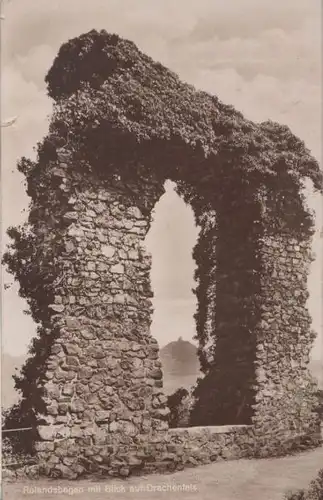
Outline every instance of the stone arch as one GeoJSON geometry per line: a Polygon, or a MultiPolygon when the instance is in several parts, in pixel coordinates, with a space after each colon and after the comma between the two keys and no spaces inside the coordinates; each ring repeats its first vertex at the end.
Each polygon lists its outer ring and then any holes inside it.
{"type": "Polygon", "coordinates": [[[309,446],[317,442],[318,420],[313,412],[314,397],[307,365],[312,337],[306,303],[306,279],[310,257],[311,219],[300,193],[302,179],[309,176],[318,190],[323,186],[319,167],[303,144],[286,127],[270,122],[254,124],[218,99],[181,82],[176,75],[140,52],[134,44],[117,36],[93,31],[63,45],[46,78],[49,95],[56,101],[48,135],[39,146],[37,163],[23,159],[18,167],[25,173],[32,202],[28,224],[19,231],[11,230],[15,244],[5,259],[20,281],[21,293],[28,299],[33,317],[41,325],[33,360],[25,370],[25,377],[37,365],[35,385],[38,430],[42,441],[37,442],[37,452],[45,474],[79,475],[96,466],[112,474],[159,467],[163,464],[190,463],[185,454],[185,441],[205,439],[204,433],[194,438],[168,433],[166,399],[163,394],[157,344],[149,333],[151,317],[150,258],[142,244],[150,224],[151,210],[163,192],[166,178],[176,183],[178,193],[190,204],[202,229],[195,250],[198,307],[196,319],[201,365],[205,375],[197,390],[198,403],[193,414],[193,425],[246,424],[214,439],[216,451],[211,447],[209,457],[219,456],[227,446],[233,456],[268,455],[284,453],[304,438],[309,446]]]}

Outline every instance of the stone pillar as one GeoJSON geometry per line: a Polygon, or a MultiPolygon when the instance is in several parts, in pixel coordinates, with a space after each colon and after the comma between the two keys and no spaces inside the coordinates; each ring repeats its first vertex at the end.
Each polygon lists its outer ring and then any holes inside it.
{"type": "Polygon", "coordinates": [[[59,217],[60,236],[64,249],[57,258],[64,260],[64,273],[58,277],[55,300],[51,306],[53,327],[57,332],[51,355],[47,362],[44,388],[45,414],[41,416],[42,422],[38,429],[41,440],[36,445],[40,461],[46,474],[74,477],[86,471],[98,468],[112,474],[128,474],[130,469],[140,467],[150,456],[149,443],[163,434],[169,428],[165,420],[169,411],[166,405],[167,400],[162,391],[162,374],[157,342],[150,336],[151,312],[152,314],[150,279],[151,260],[142,243],[149,228],[151,209],[164,187],[150,185],[153,194],[143,188],[136,198],[130,197],[125,187],[104,185],[94,178],[86,180],[61,160],[59,168],[52,169],[52,175],[58,179],[59,186],[69,198],[67,211],[59,217]],[[146,211],[142,208],[146,200],[146,211]]]}
{"type": "Polygon", "coordinates": [[[257,336],[256,367],[256,401],[254,407],[253,423],[258,440],[258,453],[263,456],[284,453],[295,447],[317,445],[320,441],[320,423],[318,417],[313,411],[316,405],[316,386],[309,371],[309,362],[313,339],[311,328],[311,319],[306,306],[308,296],[307,281],[311,259],[310,240],[295,237],[287,232],[271,234],[270,228],[266,228],[261,247],[262,272],[261,279],[261,320],[256,331],[257,336]]]}
{"type": "Polygon", "coordinates": [[[311,240],[296,220],[289,224],[287,219],[281,227],[277,226],[275,206],[266,207],[267,200],[243,192],[242,188],[232,195],[232,203],[219,204],[217,212],[217,236],[215,244],[216,298],[213,307],[215,322],[212,351],[214,355],[204,379],[200,381],[196,392],[198,399],[192,417],[194,425],[252,424],[255,432],[255,453],[265,456],[283,454],[296,447],[305,447],[319,443],[320,431],[318,417],[313,411],[316,405],[316,387],[309,372],[309,356],[313,341],[311,322],[306,303],[308,297],[307,280],[311,258],[311,240]]]}

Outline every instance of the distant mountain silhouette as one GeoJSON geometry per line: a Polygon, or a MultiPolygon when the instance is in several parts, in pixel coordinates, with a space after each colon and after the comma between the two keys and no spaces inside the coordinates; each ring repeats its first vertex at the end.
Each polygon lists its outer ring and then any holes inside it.
{"type": "Polygon", "coordinates": [[[160,358],[167,373],[178,376],[195,375],[199,370],[199,363],[197,355],[197,347],[190,342],[184,340],[180,337],[177,341],[170,342],[160,350],[160,358]]]}
{"type": "Polygon", "coordinates": [[[166,394],[170,394],[180,387],[188,389],[195,383],[197,378],[200,374],[200,366],[197,351],[197,347],[190,342],[183,340],[181,336],[177,341],[170,342],[160,350],[160,357],[163,370],[164,390],[166,394]]]}
{"type": "Polygon", "coordinates": [[[23,356],[16,357],[6,353],[2,353],[1,360],[1,405],[3,409],[7,409],[18,401],[19,397],[19,393],[15,390],[14,385],[13,375],[19,372],[22,366],[25,361],[25,357],[23,356]]]}

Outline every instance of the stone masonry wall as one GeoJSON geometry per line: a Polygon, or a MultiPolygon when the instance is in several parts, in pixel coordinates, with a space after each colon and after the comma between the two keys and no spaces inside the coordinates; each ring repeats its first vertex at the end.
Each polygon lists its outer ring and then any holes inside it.
{"type": "MultiPolygon", "coordinates": [[[[162,389],[162,374],[157,342],[151,336],[149,331],[151,320],[150,258],[142,244],[150,224],[150,211],[157,198],[151,196],[149,190],[139,193],[141,205],[146,196],[147,213],[143,213],[120,187],[109,188],[92,179],[87,185],[82,184],[82,178],[69,170],[63,156],[58,166],[51,170],[51,176],[58,178],[59,186],[69,197],[69,210],[64,214],[61,235],[66,250],[58,257],[64,261],[64,273],[60,276],[54,303],[50,305],[53,327],[58,333],[48,360],[44,390],[46,410],[40,420],[39,433],[41,440],[36,445],[39,460],[44,466],[45,473],[71,475],[80,474],[99,462],[112,473],[139,466],[145,458],[145,443],[153,442],[155,434],[161,437],[168,427],[165,419],[169,412],[162,389]]],[[[156,189],[159,198],[162,188],[156,189]]]]}
{"type": "Polygon", "coordinates": [[[170,429],[168,432],[168,438],[170,442],[167,448],[169,453],[175,454],[176,458],[172,455],[168,458],[174,458],[177,469],[189,465],[200,465],[221,460],[231,460],[243,458],[251,458],[254,454],[254,436],[252,426],[231,426],[220,426],[198,427],[170,429]]]}
{"type": "MultiPolygon", "coordinates": [[[[118,474],[125,476],[138,473],[171,472],[189,467],[202,465],[223,460],[235,460],[254,456],[254,437],[252,428],[247,426],[221,426],[217,427],[203,427],[171,429],[160,438],[156,436],[151,441],[147,441],[144,447],[146,451],[146,461],[138,459],[129,463],[128,457],[118,460],[124,463],[119,467],[118,474]],[[147,459],[149,453],[151,459],[147,459]],[[141,467],[138,466],[141,461],[141,467]]],[[[107,465],[104,446],[88,447],[87,455],[91,461],[91,468],[85,475],[92,472],[99,475],[113,474],[113,470],[107,465]]],[[[77,476],[71,472],[71,466],[59,468],[64,477],[76,478],[77,476]]],[[[66,464],[72,460],[73,449],[66,448],[66,464]]],[[[142,457],[145,453],[141,451],[137,456],[142,457]]],[[[34,468],[30,471],[35,474],[34,468]]]]}
{"type": "Polygon", "coordinates": [[[306,306],[308,296],[307,279],[311,257],[310,241],[298,239],[287,234],[266,234],[262,240],[261,309],[261,321],[257,330],[256,391],[253,422],[256,432],[259,437],[259,453],[263,456],[272,454],[281,449],[292,447],[300,439],[310,444],[320,441],[320,424],[318,416],[313,411],[316,405],[316,384],[313,380],[308,367],[313,335],[311,328],[311,319],[306,306]]]}
{"type": "MultiPolygon", "coordinates": [[[[118,470],[119,474],[125,476],[131,473],[171,472],[182,469],[224,460],[233,460],[253,457],[255,448],[253,428],[249,426],[212,426],[208,427],[198,427],[171,429],[163,435],[161,440],[156,437],[145,444],[146,458],[150,452],[150,460],[142,461],[142,468],[129,467],[126,458],[118,470]]],[[[106,459],[106,445],[96,445],[88,446],[86,455],[91,463],[91,467],[85,472],[85,476],[93,475],[102,476],[113,474],[113,470],[108,466],[106,459]]],[[[2,476],[5,481],[21,480],[27,477],[34,480],[43,474],[40,465],[36,465],[22,467],[18,469],[4,469],[2,476]]],[[[51,474],[71,479],[76,479],[78,470],[74,467],[61,465],[57,467],[53,464],[54,460],[50,460],[51,474]]],[[[66,446],[63,462],[69,464],[74,460],[75,446],[66,446]]],[[[61,448],[57,447],[53,452],[53,456],[61,457],[60,452],[61,448]]],[[[50,449],[51,441],[43,441],[43,446],[47,445],[50,449]]],[[[140,457],[145,454],[141,451],[140,457]]],[[[141,460],[136,461],[137,466],[141,460]]]]}
{"type": "Polygon", "coordinates": [[[150,225],[151,210],[163,191],[162,185],[150,179],[148,186],[132,186],[130,197],[128,187],[119,182],[104,183],[93,176],[85,182],[83,175],[69,167],[68,152],[60,151],[58,164],[51,169],[52,185],[68,199],[67,207],[63,214],[52,209],[51,215],[59,229],[63,250],[58,257],[64,262],[62,276],[57,276],[56,294],[50,307],[52,327],[56,334],[46,366],[44,393],[45,412],[39,418],[39,440],[36,445],[40,474],[71,478],[94,472],[125,476],[140,471],[172,470],[224,458],[236,458],[253,455],[252,429],[246,427],[214,430],[200,428],[168,430],[167,417],[169,412],[162,388],[162,375],[157,342],[150,336],[151,313],[150,258],[142,244],[150,225]]]}
{"type": "Polygon", "coordinates": [[[212,410],[216,420],[205,425],[236,424],[241,410],[244,423],[253,425],[218,431],[198,427],[188,430],[168,430],[167,418],[169,411],[162,387],[162,374],[157,343],[150,334],[152,308],[150,280],[151,259],[143,245],[151,220],[151,211],[163,192],[163,183],[154,178],[131,187],[119,179],[99,180],[93,172],[89,177],[71,166],[68,152],[58,151],[58,164],[48,171],[53,180],[49,184],[68,199],[67,207],[53,208],[50,215],[64,250],[54,257],[64,263],[56,281],[54,301],[50,305],[52,330],[56,332],[46,367],[43,399],[47,409],[39,417],[39,439],[36,446],[41,474],[73,478],[96,471],[124,476],[141,471],[171,470],[218,459],[281,454],[292,449],[297,439],[302,438],[310,445],[317,442],[317,420],[313,413],[313,389],[309,390],[310,378],[306,367],[310,345],[309,317],[305,309],[308,245],[286,238],[269,235],[261,239],[254,224],[259,214],[246,205],[240,219],[218,212],[219,236],[216,249],[216,332],[215,369],[205,375],[213,377],[213,394],[206,392],[205,407],[212,410]],[[237,245],[239,234],[244,245],[237,245]],[[301,388],[306,392],[298,397],[301,388]]]}

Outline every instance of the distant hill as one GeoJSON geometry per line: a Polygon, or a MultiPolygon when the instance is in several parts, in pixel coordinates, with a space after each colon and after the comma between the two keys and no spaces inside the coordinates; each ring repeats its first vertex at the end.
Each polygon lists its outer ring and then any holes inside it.
{"type": "Polygon", "coordinates": [[[196,381],[200,373],[200,366],[196,346],[190,342],[184,340],[180,337],[177,341],[170,342],[160,350],[160,357],[162,364],[164,379],[164,389],[166,394],[170,394],[180,387],[190,388],[196,381]]]}
{"type": "Polygon", "coordinates": [[[175,376],[183,376],[195,374],[199,369],[199,363],[197,355],[197,347],[190,342],[184,340],[180,337],[177,341],[170,342],[160,350],[160,357],[164,367],[167,372],[168,373],[175,376]]]}
{"type": "Polygon", "coordinates": [[[1,360],[1,404],[4,409],[8,408],[17,402],[19,398],[19,394],[14,387],[14,381],[12,377],[15,373],[19,372],[26,358],[23,356],[16,357],[6,353],[2,353],[1,360]],[[17,370],[14,369],[17,368],[17,370]]]}

